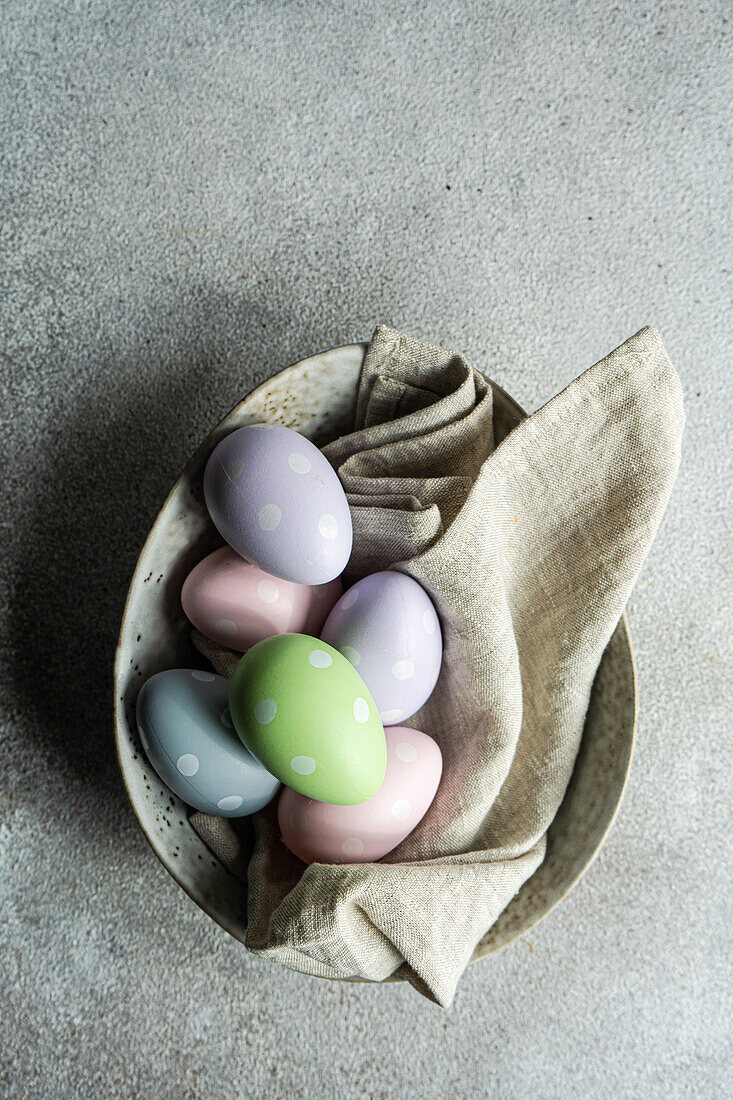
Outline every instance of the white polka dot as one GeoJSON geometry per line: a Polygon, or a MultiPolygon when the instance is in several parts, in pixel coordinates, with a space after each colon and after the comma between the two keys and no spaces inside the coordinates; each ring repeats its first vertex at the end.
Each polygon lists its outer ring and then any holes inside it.
{"type": "Polygon", "coordinates": [[[299,810],[293,810],[290,814],[290,824],[294,831],[301,832],[308,828],[308,820],[307,815],[304,810],[297,809],[299,810]]]}
{"type": "Polygon", "coordinates": [[[412,744],[408,742],[399,742],[395,748],[395,754],[399,760],[406,763],[410,763],[414,762],[418,755],[416,747],[412,744]]]}
{"type": "Polygon", "coordinates": [[[435,633],[436,625],[436,616],[430,609],[426,609],[423,614],[422,619],[423,625],[426,632],[431,635],[435,633]]]}
{"type": "Polygon", "coordinates": [[[217,803],[217,808],[224,811],[232,811],[238,809],[243,804],[243,800],[242,796],[232,795],[221,798],[217,803]]]}
{"type": "Polygon", "coordinates": [[[348,645],[341,646],[341,652],[346,659],[354,666],[358,665],[361,659],[361,655],[355,647],[348,645]]]}
{"type": "Polygon", "coordinates": [[[329,585],[325,584],[314,585],[312,590],[315,597],[320,600],[324,598],[327,594],[329,585]]]}
{"type": "Polygon", "coordinates": [[[242,475],[244,468],[244,464],[241,460],[233,459],[222,461],[222,470],[230,481],[234,481],[242,475]]]}
{"type": "Polygon", "coordinates": [[[259,701],[254,708],[254,715],[257,722],[264,725],[270,723],[274,718],[277,712],[277,706],[275,700],[270,698],[266,698],[259,701]]]}
{"type": "Polygon", "coordinates": [[[364,843],[359,837],[347,837],[342,844],[342,852],[348,856],[360,856],[364,851],[364,843]]]}
{"type": "Polygon", "coordinates": [[[332,657],[325,650],[315,649],[310,652],[308,659],[311,666],[320,669],[324,669],[330,667],[333,662],[332,657]]]}
{"type": "Polygon", "coordinates": [[[298,774],[304,776],[312,774],[316,768],[316,762],[311,756],[301,755],[293,758],[290,763],[291,769],[298,774]]]}
{"type": "Polygon", "coordinates": [[[385,725],[399,720],[403,715],[403,711],[398,708],[394,709],[388,709],[380,712],[380,718],[385,725]]]}
{"type": "Polygon", "coordinates": [[[394,677],[399,680],[405,680],[410,679],[414,675],[415,669],[414,663],[408,660],[400,660],[393,664],[391,671],[394,677]]]}
{"type": "Polygon", "coordinates": [[[268,578],[260,581],[257,590],[260,600],[267,604],[271,604],[277,602],[280,592],[278,585],[276,581],[268,578]]]}
{"type": "Polygon", "coordinates": [[[176,763],[177,768],[182,775],[187,776],[194,776],[198,771],[200,766],[198,758],[194,754],[188,753],[180,756],[176,763]]]}
{"type": "Polygon", "coordinates": [[[368,721],[370,714],[370,710],[369,705],[365,699],[361,697],[358,697],[353,704],[353,714],[356,721],[362,724],[368,721]]]}
{"type": "Polygon", "coordinates": [[[398,820],[404,821],[409,817],[412,811],[411,803],[405,799],[399,799],[392,805],[392,815],[398,820]]]}
{"type": "Polygon", "coordinates": [[[282,515],[280,508],[276,505],[271,503],[262,507],[258,512],[257,517],[260,528],[266,531],[271,531],[275,529],[281,521],[282,515]]]}
{"type": "Polygon", "coordinates": [[[311,462],[306,456],[297,452],[289,454],[288,460],[288,464],[292,471],[298,474],[305,474],[309,472],[311,468],[311,462]]]}
{"type": "Polygon", "coordinates": [[[230,637],[234,635],[239,631],[237,625],[233,620],[226,618],[216,620],[215,625],[216,630],[220,633],[230,637]]]}
{"type": "Polygon", "coordinates": [[[359,592],[357,588],[350,588],[341,598],[338,605],[340,609],[347,610],[355,604],[358,598],[359,592]]]}
{"type": "Polygon", "coordinates": [[[191,676],[195,679],[199,681],[206,682],[215,682],[215,675],[211,673],[203,671],[195,670],[191,672],[191,676]]]}
{"type": "Polygon", "coordinates": [[[326,513],[321,516],[318,524],[320,533],[323,538],[329,540],[333,540],[337,538],[338,534],[338,524],[336,518],[331,514],[326,513]]]}
{"type": "Polygon", "coordinates": [[[225,708],[222,712],[220,717],[222,724],[226,728],[231,729],[233,728],[233,724],[230,713],[228,708],[225,708]]]}

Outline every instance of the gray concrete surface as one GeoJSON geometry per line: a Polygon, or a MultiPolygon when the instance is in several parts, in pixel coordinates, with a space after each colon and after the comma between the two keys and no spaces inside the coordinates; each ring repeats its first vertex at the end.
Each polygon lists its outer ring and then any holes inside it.
{"type": "Polygon", "coordinates": [[[0,835],[0,1094],[15,1097],[222,1097],[710,1097],[730,1095],[730,665],[730,351],[725,322],[731,295],[728,6],[723,3],[391,3],[5,0],[0,21],[0,156],[3,445],[0,835]],[[629,608],[641,677],[639,744],[625,804],[612,837],[580,887],[525,941],[470,969],[448,1013],[421,1001],[412,990],[323,984],[249,958],[188,900],[157,863],[136,825],[117,778],[111,739],[111,664],[126,585],[147,528],[187,453],[245,390],[294,358],[369,335],[379,320],[462,351],[532,409],[646,322],[657,324],[684,383],[689,421],[682,467],[672,504],[629,608]]]}

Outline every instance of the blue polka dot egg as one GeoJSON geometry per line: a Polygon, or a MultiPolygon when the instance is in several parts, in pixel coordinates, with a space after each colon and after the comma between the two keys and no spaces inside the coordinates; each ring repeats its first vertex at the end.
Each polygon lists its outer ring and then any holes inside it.
{"type": "Polygon", "coordinates": [[[229,680],[209,672],[179,669],[160,672],[145,682],[137,699],[137,721],[140,740],[153,768],[167,786],[183,801],[198,810],[223,817],[238,817],[252,814],[270,802],[279,788],[279,782],[244,746],[234,730],[229,710],[229,680]]]}

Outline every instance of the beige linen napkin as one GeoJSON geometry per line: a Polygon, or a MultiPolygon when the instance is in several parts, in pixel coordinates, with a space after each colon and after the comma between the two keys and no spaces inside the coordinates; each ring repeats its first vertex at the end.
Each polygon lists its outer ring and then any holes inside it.
{"type": "MultiPolygon", "coordinates": [[[[560,804],[575,763],[594,675],[655,534],[676,474],[683,421],[681,388],[655,329],[646,327],[509,433],[494,412],[491,387],[462,357],[379,327],[369,345],[360,380],[354,433],[324,448],[347,492],[354,524],[354,548],[347,579],[391,567],[413,576],[433,598],[443,627],[444,661],[437,690],[410,723],[437,739],[443,753],[444,773],[437,797],[419,828],[379,864],[303,866],[280,842],[274,805],[256,816],[254,848],[248,865],[248,949],[302,971],[326,977],[382,980],[398,969],[422,993],[447,1006],[475,946],[544,857],[546,832],[560,804]]],[[[242,859],[236,824],[195,816],[200,833],[228,864],[242,859]]],[[[197,645],[220,672],[230,675],[238,657],[198,636],[197,645]]]]}

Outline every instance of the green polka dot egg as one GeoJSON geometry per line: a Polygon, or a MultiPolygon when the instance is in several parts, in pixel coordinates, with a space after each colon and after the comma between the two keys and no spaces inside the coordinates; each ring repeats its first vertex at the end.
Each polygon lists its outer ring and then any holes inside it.
{"type": "Polygon", "coordinates": [[[358,672],[337,649],[304,634],[284,634],[268,638],[254,645],[240,660],[230,683],[230,712],[239,737],[252,754],[274,775],[289,787],[310,798],[338,805],[354,805],[372,798],[385,778],[387,755],[385,732],[374,702],[358,672]]]}

